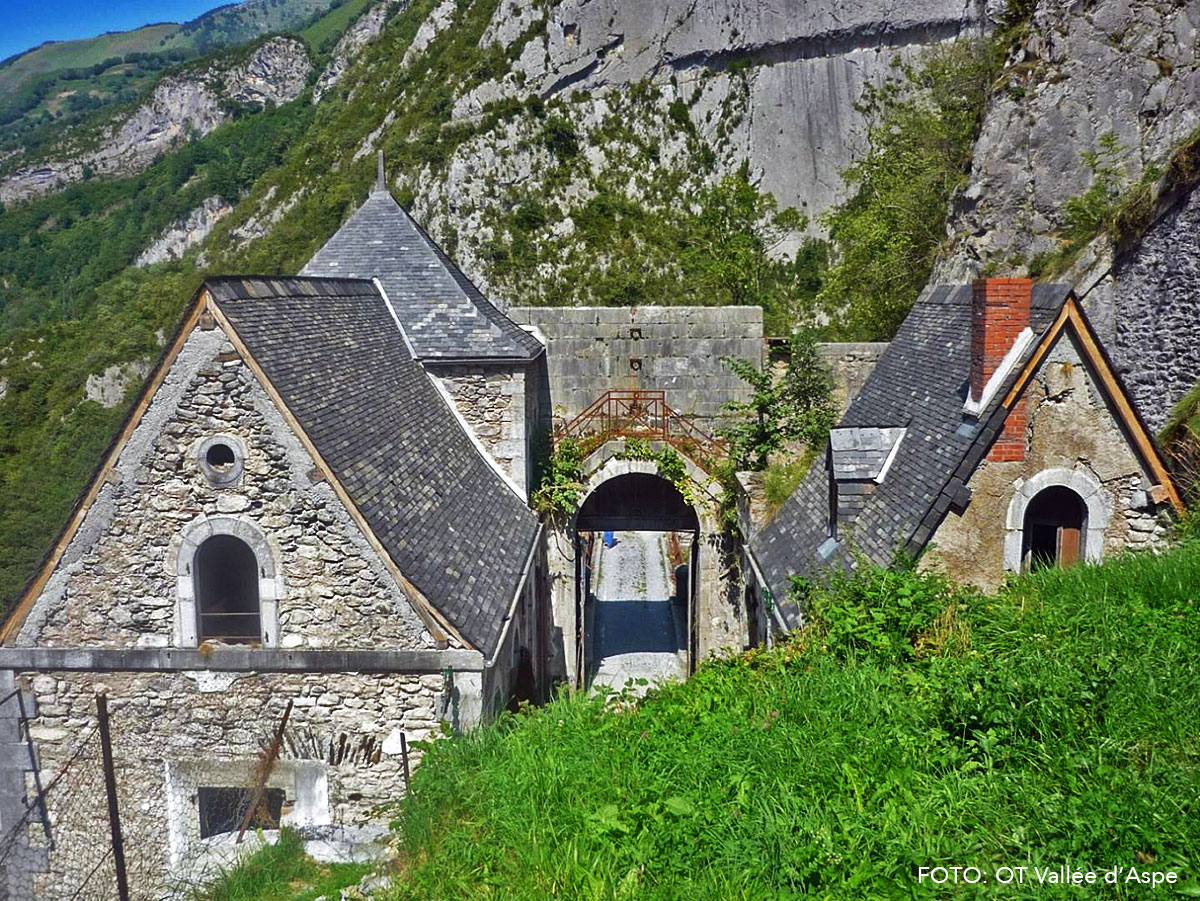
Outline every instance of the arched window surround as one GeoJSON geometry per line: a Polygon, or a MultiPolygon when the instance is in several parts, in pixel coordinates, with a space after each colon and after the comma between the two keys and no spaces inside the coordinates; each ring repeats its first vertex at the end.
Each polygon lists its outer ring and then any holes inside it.
{"type": "Polygon", "coordinates": [[[259,571],[259,597],[261,609],[262,646],[277,647],[279,639],[279,602],[285,591],[283,578],[278,563],[279,555],[277,549],[260,527],[249,518],[229,515],[200,516],[179,532],[177,548],[167,561],[176,578],[176,606],[174,641],[176,647],[196,647],[198,642],[197,601],[195,571],[195,559],[200,546],[212,535],[231,535],[244,541],[254,553],[259,571]]]}
{"type": "Polygon", "coordinates": [[[1068,488],[1075,492],[1083,502],[1087,511],[1085,532],[1083,538],[1082,559],[1089,563],[1099,562],[1103,558],[1105,534],[1112,515],[1112,502],[1100,482],[1086,471],[1058,467],[1042,470],[1024,481],[1018,480],[1016,490],[1008,508],[1006,527],[1004,561],[1005,569],[1014,572],[1021,572],[1024,541],[1023,529],[1027,510],[1034,497],[1047,488],[1057,486],[1068,488]]]}

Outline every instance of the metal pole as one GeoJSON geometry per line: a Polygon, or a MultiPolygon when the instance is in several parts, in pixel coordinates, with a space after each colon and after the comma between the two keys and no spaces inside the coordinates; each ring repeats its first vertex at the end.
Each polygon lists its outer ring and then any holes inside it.
{"type": "MultiPolygon", "coordinates": [[[[240,844],[255,812],[261,803],[266,781],[281,748],[284,733],[293,705],[293,700],[289,698],[282,718],[263,763],[261,776],[254,788],[252,795],[251,803],[243,817],[235,844],[240,844]]],[[[333,742],[331,737],[330,746],[330,757],[333,753],[333,742]]]]}
{"type": "Polygon", "coordinates": [[[97,698],[98,718],[111,833],[111,837],[117,882],[118,894],[121,901],[129,901],[129,893],[123,844],[120,824],[114,767],[113,761],[106,694],[99,694],[97,698]]]}
{"type": "Polygon", "coordinates": [[[30,762],[30,766],[34,776],[39,812],[41,816],[44,833],[51,851],[55,848],[48,817],[40,774],[21,689],[18,688],[4,700],[10,698],[15,694],[18,702],[21,724],[25,728],[27,750],[30,762]]]}
{"type": "Polygon", "coordinates": [[[403,766],[405,791],[407,794],[411,792],[410,779],[410,769],[407,738],[402,730],[400,735],[401,743],[401,750],[403,766]]]}

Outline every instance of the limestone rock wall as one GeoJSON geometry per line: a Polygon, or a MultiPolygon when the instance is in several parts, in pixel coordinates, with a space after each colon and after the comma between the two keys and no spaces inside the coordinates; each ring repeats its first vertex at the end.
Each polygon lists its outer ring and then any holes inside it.
{"type": "Polygon", "coordinates": [[[1125,383],[1152,430],[1162,429],[1174,405],[1200,380],[1200,234],[1200,193],[1195,193],[1166,214],[1143,238],[1133,251],[1117,259],[1109,275],[1095,289],[1089,301],[1089,313],[1112,323],[1109,350],[1125,383]]]}
{"type": "MultiPolygon", "coordinates": [[[[853,158],[860,118],[853,108],[866,84],[881,84],[891,71],[892,58],[915,49],[989,27],[983,1],[920,0],[899,5],[871,1],[831,4],[807,0],[748,2],[718,0],[668,0],[651,4],[567,0],[550,10],[544,33],[523,46],[511,79],[531,85],[543,95],[622,90],[642,80],[675,81],[684,97],[713,80],[718,94],[728,91],[728,67],[744,64],[754,66],[748,105],[742,122],[733,124],[733,140],[781,203],[817,214],[843,195],[840,172],[853,158]]],[[[486,38],[508,47],[537,19],[536,3],[502,4],[486,38]]],[[[490,93],[505,93],[509,85],[499,83],[490,93]]],[[[702,128],[707,107],[700,107],[697,117],[702,128]]]]}
{"type": "Polygon", "coordinates": [[[382,0],[360,16],[341,37],[334,48],[331,59],[318,78],[313,93],[313,102],[317,103],[333,87],[337,84],[362,48],[379,35],[389,18],[408,6],[409,0],[382,0]]]}
{"type": "Polygon", "coordinates": [[[192,333],[41,596],[21,634],[20,643],[56,647],[163,647],[177,643],[188,615],[180,579],[184,532],[219,516],[236,523],[244,536],[261,535],[275,563],[279,646],[287,648],[432,648],[433,641],[410,604],[328,484],[311,478],[315,465],[254,376],[218,329],[192,333]],[[244,470],[238,482],[224,487],[213,486],[199,465],[201,443],[215,435],[231,436],[245,448],[244,470]]]}
{"type": "Polygon", "coordinates": [[[1018,71],[1009,90],[994,101],[977,144],[969,186],[953,213],[950,228],[961,244],[935,278],[942,281],[961,281],[976,274],[984,261],[1028,258],[1055,245],[1051,234],[1062,226],[1067,201],[1085,192],[1094,180],[1084,154],[1101,150],[1100,137],[1111,132],[1121,148],[1117,160],[1129,184],[1137,180],[1148,165],[1162,162],[1172,147],[1200,124],[1200,58],[1197,54],[1200,5],[1166,0],[1040,0],[1033,16],[1030,36],[1012,62],[1018,71]]]}
{"type": "Polygon", "coordinates": [[[8,204],[45,194],[83,179],[85,167],[100,175],[129,175],[141,171],[167,150],[192,136],[209,134],[230,117],[229,103],[253,106],[278,105],[296,98],[305,86],[311,68],[306,47],[299,38],[277,37],[260,44],[246,59],[223,65],[218,61],[208,67],[163,78],[151,95],[131,115],[107,128],[95,149],[71,155],[69,146],[57,157],[17,170],[0,181],[0,202],[8,204]]]}
{"type": "Polygon", "coordinates": [[[188,250],[202,242],[221,219],[232,212],[233,207],[219,196],[213,196],[206,199],[186,216],[172,224],[148,247],[135,260],[134,265],[140,267],[181,258],[188,250]]]}

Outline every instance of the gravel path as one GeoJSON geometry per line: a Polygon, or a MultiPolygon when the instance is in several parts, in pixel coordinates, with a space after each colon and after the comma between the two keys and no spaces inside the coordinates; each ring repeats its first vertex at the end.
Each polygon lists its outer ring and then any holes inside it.
{"type": "Polygon", "coordinates": [[[619,532],[615,547],[602,549],[593,628],[593,658],[598,665],[591,684],[621,689],[630,679],[645,678],[652,684],[685,677],[685,662],[680,643],[683,631],[672,608],[671,598],[673,582],[662,532],[619,532]]]}

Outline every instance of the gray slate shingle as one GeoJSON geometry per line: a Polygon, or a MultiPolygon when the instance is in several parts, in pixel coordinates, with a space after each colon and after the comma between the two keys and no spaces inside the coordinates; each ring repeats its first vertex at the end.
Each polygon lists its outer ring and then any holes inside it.
{"type": "Polygon", "coordinates": [[[301,275],[340,278],[379,278],[421,360],[497,360],[524,361],[535,359],[543,350],[541,343],[491,304],[427,233],[399,206],[387,190],[374,189],[366,201],[305,266],[301,275]]]}
{"type": "MultiPolygon", "coordinates": [[[[966,482],[1003,423],[1000,390],[972,434],[961,433],[970,366],[971,285],[932,285],[923,292],[840,423],[839,428],[908,428],[886,477],[867,500],[829,563],[818,558],[817,550],[829,535],[829,473],[819,461],[769,525],[751,540],[752,549],[785,620],[795,622],[797,611],[788,604],[789,575],[813,575],[830,563],[849,568],[857,550],[879,565],[888,565],[899,548],[913,555],[924,547],[949,508],[956,486],[966,482]]],[[[1070,292],[1069,284],[1034,285],[1030,326],[1036,337],[1047,331],[1070,292]]]]}
{"type": "Polygon", "coordinates": [[[374,284],[365,280],[297,278],[227,278],[208,279],[206,287],[402,572],[470,642],[489,656],[495,649],[501,627],[520,580],[537,528],[536,518],[479,453],[411,354],[374,284]]]}

